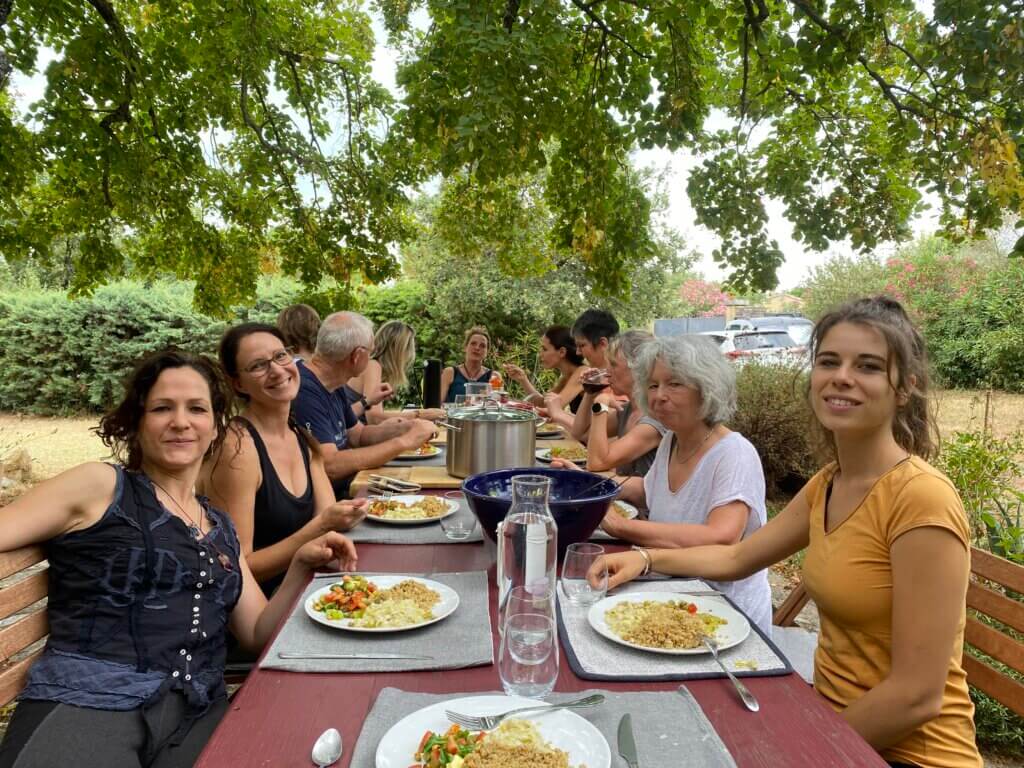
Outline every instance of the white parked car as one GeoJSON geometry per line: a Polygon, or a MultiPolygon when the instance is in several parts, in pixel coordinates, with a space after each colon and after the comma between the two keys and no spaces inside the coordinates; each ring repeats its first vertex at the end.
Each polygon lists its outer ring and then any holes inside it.
{"type": "Polygon", "coordinates": [[[728,330],[704,332],[700,334],[708,337],[715,341],[724,355],[731,360],[741,364],[753,360],[763,363],[793,366],[807,366],[807,345],[797,343],[787,331],[779,329],[765,330],[728,330]]]}
{"type": "Polygon", "coordinates": [[[798,315],[787,315],[783,314],[743,318],[735,318],[726,325],[726,331],[753,330],[767,331],[772,330],[785,330],[798,345],[808,345],[814,326],[813,321],[798,315]]]}

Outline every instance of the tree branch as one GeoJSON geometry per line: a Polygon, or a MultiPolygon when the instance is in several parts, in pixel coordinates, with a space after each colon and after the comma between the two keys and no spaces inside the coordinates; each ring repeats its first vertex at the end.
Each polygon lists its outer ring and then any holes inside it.
{"type": "Polygon", "coordinates": [[[511,33],[518,17],[520,6],[520,0],[508,0],[503,20],[503,25],[507,32],[511,33]]]}
{"type": "Polygon", "coordinates": [[[641,52],[631,43],[626,39],[613,31],[602,18],[595,13],[592,9],[601,0],[597,0],[589,4],[583,3],[582,0],[572,0],[573,5],[583,12],[600,29],[608,36],[617,40],[625,46],[635,55],[645,60],[650,58],[650,56],[641,52]]]}

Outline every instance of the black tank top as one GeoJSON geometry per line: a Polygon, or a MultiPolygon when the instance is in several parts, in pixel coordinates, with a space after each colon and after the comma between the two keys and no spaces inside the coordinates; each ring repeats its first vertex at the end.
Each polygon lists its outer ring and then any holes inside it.
{"type": "MultiPolygon", "coordinates": [[[[288,537],[304,526],[313,517],[315,506],[310,467],[309,445],[293,426],[292,430],[299,445],[305,467],[306,487],[302,496],[295,496],[284,487],[275,470],[265,445],[255,426],[242,417],[237,417],[237,421],[245,426],[253,440],[259,459],[262,481],[255,495],[254,512],[253,551],[258,550],[272,545],[288,537]]],[[[268,598],[284,578],[282,574],[264,581],[260,584],[268,598]]]]}

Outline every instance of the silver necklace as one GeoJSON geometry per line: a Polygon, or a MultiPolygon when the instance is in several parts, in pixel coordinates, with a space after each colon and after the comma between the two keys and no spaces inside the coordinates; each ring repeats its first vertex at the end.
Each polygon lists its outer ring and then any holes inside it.
{"type": "MultiPolygon", "coordinates": [[[[189,522],[189,530],[192,536],[197,539],[201,538],[203,534],[202,525],[202,515],[201,513],[198,523],[184,508],[165,488],[152,478],[150,478],[151,482],[165,494],[185,516],[189,522]]],[[[195,493],[193,488],[192,498],[195,499],[195,493]]]]}
{"type": "MultiPolygon", "coordinates": [[[[711,428],[697,446],[683,460],[679,460],[677,455],[676,461],[681,464],[685,464],[696,455],[696,454],[708,440],[713,433],[713,428],[711,428]]],[[[676,446],[676,450],[678,454],[679,445],[677,441],[676,446]]]]}

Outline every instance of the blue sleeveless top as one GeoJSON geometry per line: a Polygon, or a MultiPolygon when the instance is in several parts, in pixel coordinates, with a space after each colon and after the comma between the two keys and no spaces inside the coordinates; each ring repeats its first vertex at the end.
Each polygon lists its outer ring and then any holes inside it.
{"type": "MultiPolygon", "coordinates": [[[[445,402],[454,402],[456,395],[465,395],[465,386],[469,381],[462,372],[461,366],[455,366],[453,380],[443,400],[445,402]]],[[[491,369],[485,368],[481,376],[471,381],[477,383],[489,382],[492,374],[491,369]]]]}
{"type": "Polygon", "coordinates": [[[60,535],[48,543],[49,577],[48,615],[50,632],[44,651],[32,667],[20,699],[45,700],[104,710],[146,710],[169,691],[181,691],[188,705],[188,716],[170,741],[178,744],[194,720],[208,709],[210,703],[227,696],[223,679],[228,618],[241,593],[240,546],[230,518],[200,498],[210,529],[200,540],[194,538],[185,522],[162,507],[147,475],[118,466],[114,499],[98,522],[87,528],[60,535]]]}

